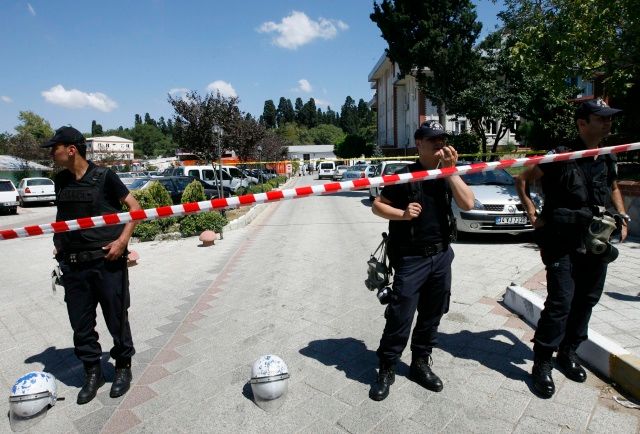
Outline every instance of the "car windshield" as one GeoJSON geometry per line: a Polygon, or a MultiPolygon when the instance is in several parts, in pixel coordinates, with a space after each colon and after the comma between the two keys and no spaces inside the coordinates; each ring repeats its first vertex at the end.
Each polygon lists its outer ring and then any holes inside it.
{"type": "Polygon", "coordinates": [[[32,179],[27,181],[27,185],[30,186],[35,186],[50,185],[54,185],[53,181],[49,179],[44,178],[42,179],[32,179]]]}
{"type": "Polygon", "coordinates": [[[469,173],[461,176],[467,185],[512,185],[515,183],[513,177],[509,173],[502,169],[493,170],[493,171],[473,173],[469,173]]]}
{"type": "Polygon", "coordinates": [[[333,169],[333,164],[329,163],[322,163],[320,166],[321,169],[333,169]]]}
{"type": "Polygon", "coordinates": [[[337,170],[347,170],[348,168],[348,166],[340,165],[341,166],[337,166],[337,170]]]}
{"type": "Polygon", "coordinates": [[[384,169],[383,174],[384,175],[388,175],[396,173],[398,171],[403,168],[407,166],[407,163],[393,163],[391,164],[387,164],[384,169]]]}
{"type": "Polygon", "coordinates": [[[11,182],[9,181],[0,181],[0,191],[14,191],[14,188],[11,182]]]}
{"type": "Polygon", "coordinates": [[[131,190],[143,188],[142,187],[151,179],[147,178],[138,178],[132,182],[129,187],[131,190]]]}
{"type": "Polygon", "coordinates": [[[133,176],[132,174],[128,173],[117,173],[117,176],[121,178],[132,178],[133,176]]]}
{"type": "Polygon", "coordinates": [[[368,165],[354,165],[356,166],[352,166],[349,170],[354,171],[362,171],[366,170],[367,166],[368,165]]]}

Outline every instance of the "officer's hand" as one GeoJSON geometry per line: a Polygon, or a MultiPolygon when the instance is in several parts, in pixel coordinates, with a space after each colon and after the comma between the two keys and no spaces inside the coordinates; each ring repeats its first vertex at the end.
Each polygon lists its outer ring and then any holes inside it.
{"type": "Polygon", "coordinates": [[[458,159],[458,154],[456,150],[451,146],[446,145],[441,149],[442,155],[440,162],[441,167],[455,167],[458,159]]]}
{"type": "Polygon", "coordinates": [[[122,257],[128,244],[120,240],[116,240],[103,247],[103,250],[108,251],[104,259],[111,261],[116,260],[122,257]]]}
{"type": "Polygon", "coordinates": [[[407,207],[404,212],[403,217],[404,220],[411,220],[416,217],[421,213],[421,207],[420,203],[412,202],[407,207]]]}
{"type": "Polygon", "coordinates": [[[627,224],[623,224],[621,228],[620,238],[620,242],[624,242],[627,237],[628,233],[628,228],[627,224]]]}

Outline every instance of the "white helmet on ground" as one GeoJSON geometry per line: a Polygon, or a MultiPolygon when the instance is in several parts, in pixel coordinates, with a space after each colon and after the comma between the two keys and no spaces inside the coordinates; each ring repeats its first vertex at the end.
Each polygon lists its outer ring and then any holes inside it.
{"type": "Polygon", "coordinates": [[[10,408],[10,423],[12,431],[22,431],[28,429],[34,425],[45,416],[49,408],[54,405],[57,399],[57,391],[55,377],[48,373],[35,371],[24,375],[18,379],[11,389],[9,400],[10,408]]]}
{"type": "Polygon", "coordinates": [[[250,382],[255,402],[262,410],[271,411],[277,409],[284,403],[284,399],[288,389],[288,379],[290,377],[286,363],[279,357],[274,355],[264,355],[255,361],[252,367],[251,378],[250,382]]]}

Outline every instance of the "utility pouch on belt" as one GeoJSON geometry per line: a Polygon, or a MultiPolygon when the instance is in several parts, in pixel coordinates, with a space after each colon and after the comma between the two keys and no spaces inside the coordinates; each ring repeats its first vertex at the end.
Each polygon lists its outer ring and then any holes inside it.
{"type": "Polygon", "coordinates": [[[382,240],[367,262],[367,278],[365,282],[366,287],[371,291],[376,290],[380,290],[389,284],[391,274],[391,268],[388,262],[387,251],[388,236],[387,233],[382,233],[382,240]]]}
{"type": "Polygon", "coordinates": [[[65,261],[69,264],[74,264],[88,262],[104,258],[108,252],[100,248],[100,250],[83,251],[79,252],[67,253],[63,253],[63,257],[65,261]]]}

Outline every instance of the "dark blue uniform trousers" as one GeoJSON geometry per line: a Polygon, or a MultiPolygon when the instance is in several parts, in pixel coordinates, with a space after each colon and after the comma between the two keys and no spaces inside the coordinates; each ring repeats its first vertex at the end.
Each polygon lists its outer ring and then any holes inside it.
{"type": "Polygon", "coordinates": [[[445,251],[429,257],[419,256],[406,256],[397,258],[393,265],[394,271],[393,295],[385,313],[386,323],[377,353],[381,362],[392,365],[396,364],[407,344],[414,315],[418,311],[417,323],[414,327],[411,344],[412,358],[428,356],[437,342],[437,329],[444,313],[448,311],[451,289],[451,264],[454,257],[453,250],[449,247],[445,251]]]}
{"type": "Polygon", "coordinates": [[[128,279],[126,259],[121,259],[114,261],[99,260],[71,265],[62,262],[60,263],[65,291],[65,300],[70,321],[73,331],[73,338],[76,356],[86,364],[93,364],[99,362],[102,351],[98,340],[99,336],[96,330],[96,307],[100,304],[107,327],[113,339],[114,345],[110,352],[111,357],[116,360],[131,358],[135,352],[126,310],[129,306],[130,300],[128,288],[128,279]]]}
{"type": "Polygon", "coordinates": [[[588,325],[593,308],[598,302],[603,291],[608,265],[595,255],[573,252],[558,256],[548,257],[543,253],[543,261],[546,265],[547,277],[547,289],[548,293],[534,337],[534,351],[538,354],[548,356],[555,350],[561,347],[576,349],[588,336],[588,325]]]}

